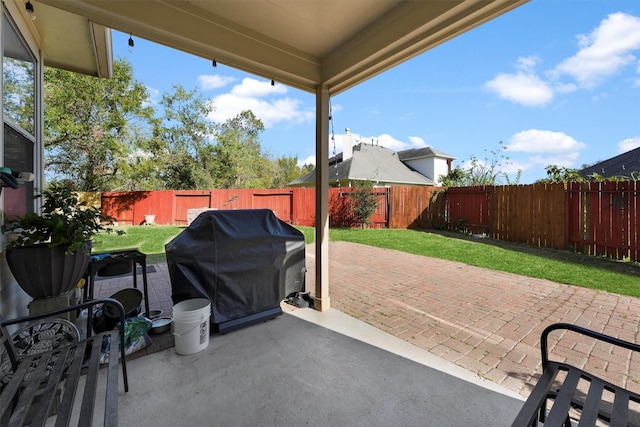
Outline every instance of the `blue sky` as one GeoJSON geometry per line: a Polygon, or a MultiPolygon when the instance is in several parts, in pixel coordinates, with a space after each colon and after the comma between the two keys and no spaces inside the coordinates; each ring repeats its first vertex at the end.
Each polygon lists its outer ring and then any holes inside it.
{"type": "MultiPolygon", "coordinates": [[[[341,136],[348,127],[357,141],[373,142],[395,150],[431,146],[455,157],[454,166],[463,166],[473,156],[481,160],[487,158],[503,141],[510,164],[503,170],[513,178],[516,170],[522,169],[521,184],[528,184],[546,176],[545,166],[550,164],[578,169],[640,146],[640,0],[533,0],[527,4],[369,80],[331,99],[335,148],[330,147],[330,155],[341,151],[341,136]]],[[[249,108],[265,123],[266,129],[261,136],[261,146],[273,156],[297,156],[300,163],[315,163],[315,101],[313,95],[279,84],[271,88],[270,81],[220,64],[214,69],[210,60],[195,57],[134,37],[136,47],[130,53],[127,43],[129,35],[113,31],[113,56],[125,58],[133,64],[135,77],[149,88],[154,103],[176,83],[190,89],[197,88],[214,103],[215,110],[210,119],[222,122],[249,108]]]]}

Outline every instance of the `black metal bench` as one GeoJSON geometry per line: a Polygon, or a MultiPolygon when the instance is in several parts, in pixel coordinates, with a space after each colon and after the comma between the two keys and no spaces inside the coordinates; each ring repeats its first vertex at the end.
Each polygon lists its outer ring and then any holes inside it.
{"type": "Polygon", "coordinates": [[[55,416],[55,426],[66,426],[77,419],[77,425],[93,426],[97,396],[104,396],[104,426],[118,426],[118,350],[120,354],[125,393],[128,390],[124,338],[124,324],[125,314],[121,303],[113,299],[102,299],[89,301],[70,307],[45,313],[16,319],[0,320],[0,352],[3,370],[8,366],[10,370],[2,379],[0,399],[0,426],[42,426],[55,416]],[[65,313],[87,309],[92,310],[96,304],[112,304],[120,314],[120,330],[101,333],[79,340],[73,326],[69,330],[64,327],[70,322],[54,317],[65,313]],[[101,380],[99,374],[101,358],[107,360],[106,380],[101,380]],[[7,326],[27,324],[12,336],[8,333],[7,326]]]}
{"type": "Polygon", "coordinates": [[[562,329],[572,331],[585,336],[636,352],[640,352],[640,345],[622,340],[571,324],[559,323],[546,327],[541,336],[542,374],[511,427],[538,426],[563,426],[570,427],[572,418],[579,426],[595,426],[598,420],[612,426],[621,426],[638,425],[637,414],[630,410],[630,405],[640,405],[640,395],[613,384],[567,363],[549,360],[548,347],[548,335],[553,331],[562,329]],[[579,384],[588,387],[585,391],[579,390],[579,384]]]}

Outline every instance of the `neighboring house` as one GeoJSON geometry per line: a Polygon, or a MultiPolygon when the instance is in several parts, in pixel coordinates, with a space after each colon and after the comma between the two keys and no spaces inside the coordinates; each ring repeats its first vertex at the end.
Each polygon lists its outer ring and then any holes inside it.
{"type": "Polygon", "coordinates": [[[422,148],[411,149],[398,152],[399,159],[406,165],[425,176],[431,178],[437,185],[441,185],[440,177],[448,175],[451,171],[453,162],[456,158],[441,151],[437,150],[432,147],[424,147],[422,148]]]}
{"type": "Polygon", "coordinates": [[[582,177],[587,178],[592,174],[596,174],[605,178],[622,177],[632,180],[640,179],[640,147],[603,161],[578,171],[582,177]]]}
{"type": "MultiPolygon", "coordinates": [[[[347,129],[347,133],[343,138],[343,152],[329,159],[329,185],[333,187],[351,187],[355,181],[372,181],[376,187],[383,187],[395,185],[422,186],[429,186],[440,185],[439,176],[448,174],[451,170],[454,157],[429,147],[396,152],[381,146],[364,143],[359,143],[353,147],[352,137],[347,129]]],[[[292,187],[315,187],[315,170],[287,184],[292,187]]]]}

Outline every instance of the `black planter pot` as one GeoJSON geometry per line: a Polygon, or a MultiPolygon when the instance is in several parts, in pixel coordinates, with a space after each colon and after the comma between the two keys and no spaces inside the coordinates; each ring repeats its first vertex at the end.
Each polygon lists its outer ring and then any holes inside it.
{"type": "Polygon", "coordinates": [[[86,271],[89,261],[89,254],[83,250],[66,255],[64,249],[56,248],[49,248],[43,245],[42,246],[13,248],[7,249],[6,254],[7,262],[15,279],[24,291],[30,296],[35,299],[47,298],[61,295],[73,290],[86,271]]]}

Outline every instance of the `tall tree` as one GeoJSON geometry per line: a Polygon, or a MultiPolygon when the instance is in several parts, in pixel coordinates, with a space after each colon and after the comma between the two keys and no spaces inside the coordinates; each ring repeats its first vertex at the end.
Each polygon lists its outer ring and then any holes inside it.
{"type": "Polygon", "coordinates": [[[136,134],[129,125],[135,119],[146,121],[153,117],[153,108],[144,105],[148,97],[148,91],[142,83],[134,80],[132,66],[124,59],[114,61],[113,78],[101,79],[53,68],[45,68],[45,171],[49,180],[69,182],[74,189],[88,191],[119,189],[123,186],[119,172],[126,163],[136,134]]]}
{"type": "Polygon", "coordinates": [[[248,109],[237,116],[228,120],[220,126],[216,136],[216,143],[213,151],[216,159],[216,173],[219,188],[263,188],[268,187],[270,178],[269,163],[261,148],[259,140],[260,133],[264,130],[264,124],[248,109]]]}
{"type": "Polygon", "coordinates": [[[216,170],[217,161],[214,157],[214,149],[212,138],[216,129],[214,124],[207,118],[213,107],[211,103],[206,101],[195,89],[190,91],[179,85],[174,85],[173,92],[163,94],[162,101],[164,116],[161,121],[157,122],[154,131],[154,136],[147,147],[148,152],[153,153],[152,161],[159,167],[158,173],[164,188],[177,189],[200,189],[213,188],[217,187],[216,170]]]}

